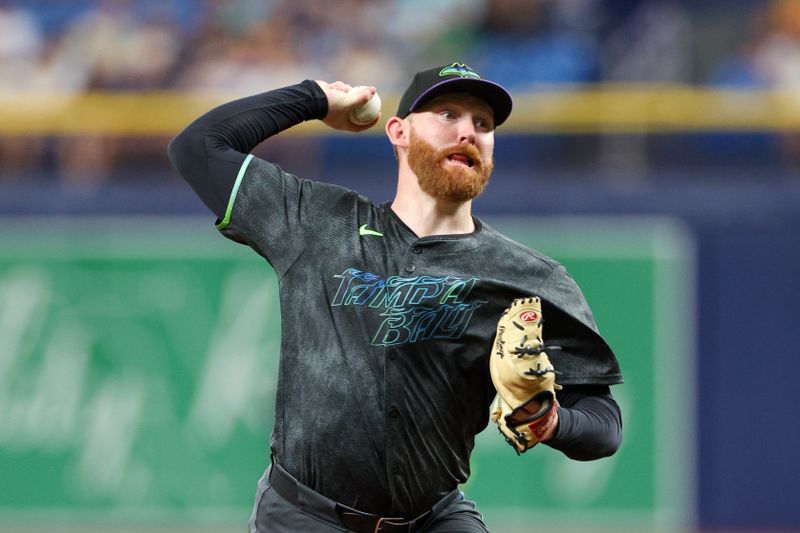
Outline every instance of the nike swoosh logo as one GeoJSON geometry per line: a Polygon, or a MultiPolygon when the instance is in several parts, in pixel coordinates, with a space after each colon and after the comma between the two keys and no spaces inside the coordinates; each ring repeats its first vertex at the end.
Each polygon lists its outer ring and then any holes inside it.
{"type": "Polygon", "coordinates": [[[367,224],[363,224],[363,225],[359,227],[359,235],[363,236],[368,235],[383,237],[383,233],[367,228],[367,224]]]}

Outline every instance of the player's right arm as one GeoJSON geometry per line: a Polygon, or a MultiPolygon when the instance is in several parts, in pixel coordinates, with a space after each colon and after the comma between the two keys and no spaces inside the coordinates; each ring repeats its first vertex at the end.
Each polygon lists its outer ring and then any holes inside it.
{"type": "Polygon", "coordinates": [[[303,121],[324,118],[327,113],[327,97],[317,83],[307,80],[300,84],[271,91],[226,103],[206,113],[191,123],[169,143],[168,152],[172,164],[214,214],[220,219],[224,218],[228,202],[239,172],[250,151],[266,139],[303,121]]]}
{"type": "Polygon", "coordinates": [[[361,131],[375,124],[358,126],[348,121],[349,111],[367,101],[375,91],[374,87],[351,93],[349,85],[341,82],[330,83],[307,80],[299,84],[240,99],[222,105],[197,118],[170,142],[168,149],[170,160],[181,175],[192,187],[201,199],[219,219],[223,219],[239,172],[249,152],[266,139],[304,121],[318,119],[335,129],[350,131],[361,131]]]}

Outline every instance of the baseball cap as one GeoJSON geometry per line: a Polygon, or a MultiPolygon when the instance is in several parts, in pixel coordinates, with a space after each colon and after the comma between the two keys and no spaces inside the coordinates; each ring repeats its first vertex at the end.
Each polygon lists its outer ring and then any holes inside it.
{"type": "Polygon", "coordinates": [[[472,94],[484,100],[492,109],[494,114],[495,126],[502,124],[510,115],[512,107],[512,100],[510,94],[500,84],[484,79],[464,63],[453,63],[419,72],[414,76],[409,86],[401,98],[397,112],[397,116],[404,118],[432,98],[446,93],[461,92],[472,94]]]}

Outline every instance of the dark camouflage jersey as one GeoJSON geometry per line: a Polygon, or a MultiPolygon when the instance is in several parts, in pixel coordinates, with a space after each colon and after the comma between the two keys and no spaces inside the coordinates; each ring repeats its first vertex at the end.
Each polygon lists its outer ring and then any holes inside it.
{"type": "Polygon", "coordinates": [[[548,352],[563,385],[614,384],[623,381],[616,358],[599,333],[585,299],[569,274],[555,261],[507,238],[476,218],[473,234],[418,237],[386,205],[378,205],[346,188],[298,178],[265,161],[249,156],[242,165],[225,218],[217,225],[224,235],[252,247],[274,267],[279,281],[282,331],[278,386],[271,446],[277,460],[303,483],[325,495],[368,512],[412,517],[467,479],[475,435],[487,426],[489,405],[495,393],[488,371],[488,359],[498,317],[514,298],[538,293],[544,299],[545,343],[561,347],[548,352]]]}

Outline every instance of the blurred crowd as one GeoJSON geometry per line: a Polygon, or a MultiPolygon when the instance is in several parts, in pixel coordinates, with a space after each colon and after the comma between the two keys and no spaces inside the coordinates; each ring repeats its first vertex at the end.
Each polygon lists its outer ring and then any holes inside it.
{"type": "MultiPolygon", "coordinates": [[[[670,82],[755,87],[787,87],[800,82],[800,0],[736,1],[736,8],[722,0],[698,3],[687,0],[357,0],[138,0],[0,0],[0,92],[76,94],[89,91],[172,90],[191,92],[224,92],[232,96],[250,94],[311,78],[377,85],[381,91],[401,93],[412,71],[458,59],[516,92],[531,91],[544,84],[614,82],[670,82]]],[[[21,179],[27,169],[40,174],[44,163],[58,179],[93,182],[114,177],[113,142],[100,139],[22,139],[0,136],[0,180],[21,179]]],[[[164,144],[140,139],[134,144],[146,152],[164,144]]]]}
{"type": "Polygon", "coordinates": [[[4,0],[0,3],[0,85],[3,89],[71,91],[133,89],[229,90],[245,93],[294,82],[309,77],[379,83],[383,89],[395,90],[406,82],[407,74],[420,66],[460,58],[515,87],[538,82],[595,81],[603,72],[598,42],[615,15],[598,0],[338,0],[332,3],[315,0],[141,0],[79,0],[67,2],[4,0]]]}

